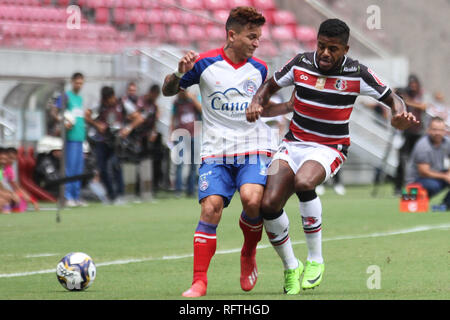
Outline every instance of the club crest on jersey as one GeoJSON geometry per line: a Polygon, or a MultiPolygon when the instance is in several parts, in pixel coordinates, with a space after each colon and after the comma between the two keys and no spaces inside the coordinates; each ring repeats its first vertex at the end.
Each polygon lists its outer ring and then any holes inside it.
{"type": "Polygon", "coordinates": [[[343,91],[347,89],[348,85],[346,80],[338,79],[336,79],[334,86],[337,90],[343,91]]]}
{"type": "Polygon", "coordinates": [[[251,96],[253,96],[256,92],[258,88],[257,84],[254,81],[250,80],[246,80],[243,85],[243,88],[244,92],[251,96]]]}

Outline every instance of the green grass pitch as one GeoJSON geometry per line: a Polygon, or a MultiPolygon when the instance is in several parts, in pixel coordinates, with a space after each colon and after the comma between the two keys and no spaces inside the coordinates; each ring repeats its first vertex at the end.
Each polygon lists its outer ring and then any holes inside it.
{"type": "MultiPolygon", "coordinates": [[[[129,204],[121,206],[105,206],[93,204],[86,208],[66,209],[61,212],[61,222],[56,224],[55,211],[30,212],[22,214],[0,215],[0,300],[168,300],[183,299],[180,294],[189,287],[192,279],[192,239],[199,215],[199,206],[196,199],[172,199],[167,195],[153,203],[129,204]],[[97,278],[90,288],[82,292],[68,292],[58,283],[55,273],[56,264],[66,253],[80,251],[89,254],[97,265],[97,278]]],[[[241,291],[239,283],[239,255],[243,237],[238,225],[238,219],[241,209],[239,197],[235,195],[229,207],[225,209],[219,226],[217,251],[210,265],[208,295],[202,299],[243,300],[284,299],[288,300],[331,299],[450,299],[449,242],[450,212],[400,213],[398,199],[388,195],[390,187],[386,186],[378,197],[370,197],[371,187],[349,187],[345,197],[336,196],[330,188],[321,198],[323,206],[323,251],[326,269],[322,283],[316,290],[302,291],[298,296],[287,296],[282,293],[283,265],[264,234],[257,255],[259,278],[254,289],[248,293],[241,291]],[[379,269],[380,288],[369,289],[371,266],[379,269]]],[[[296,197],[292,197],[285,208],[290,218],[290,233],[297,256],[304,262],[306,257],[306,249],[296,197]]],[[[436,197],[431,204],[440,202],[436,197]]]]}

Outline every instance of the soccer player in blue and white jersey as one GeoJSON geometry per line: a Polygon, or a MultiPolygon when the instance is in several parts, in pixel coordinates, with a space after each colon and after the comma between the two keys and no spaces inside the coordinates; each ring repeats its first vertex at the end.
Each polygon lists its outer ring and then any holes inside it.
{"type": "Polygon", "coordinates": [[[348,49],[349,29],[343,20],[329,19],[320,24],[317,40],[317,50],[313,52],[300,53],[292,59],[259,88],[246,112],[248,121],[252,122],[259,118],[261,112],[272,107],[267,103],[272,95],[283,87],[294,85],[295,100],[292,108],[284,112],[294,111],[288,132],[273,159],[268,172],[268,178],[261,205],[261,211],[264,221],[264,226],[272,244],[282,260],[285,268],[285,275],[289,280],[289,287],[283,288],[293,294],[300,292],[300,288],[309,289],[316,287],[321,283],[324,270],[321,241],[322,219],[322,203],[314,190],[317,186],[336,174],[346,159],[350,143],[349,122],[354,103],[358,95],[368,95],[384,103],[391,108],[392,114],[391,125],[397,129],[403,130],[412,125],[418,123],[413,114],[407,112],[403,101],[368,68],[347,56],[348,49]],[[295,256],[289,238],[289,220],[283,208],[287,200],[295,193],[299,197],[299,205],[308,251],[305,267],[295,256]],[[275,174],[271,174],[272,165],[278,170],[275,174]],[[303,270],[304,274],[301,284],[299,280],[303,270]]]}
{"type": "Polygon", "coordinates": [[[245,292],[253,289],[257,280],[257,269],[255,257],[257,244],[261,238],[263,224],[259,215],[261,199],[266,181],[266,170],[269,158],[276,145],[275,139],[271,139],[270,128],[260,120],[250,123],[246,121],[245,111],[260,85],[265,81],[268,69],[264,62],[252,56],[258,47],[261,34],[261,28],[266,19],[252,7],[238,7],[231,10],[226,23],[226,43],[224,47],[212,50],[199,55],[190,50],[179,62],[178,68],[175,72],[166,76],[162,89],[163,95],[170,96],[195,84],[199,84],[202,100],[202,142],[201,153],[202,163],[199,169],[199,201],[201,205],[201,215],[194,236],[194,273],[191,287],[182,294],[186,297],[198,297],[206,294],[208,280],[207,275],[208,268],[216,249],[216,230],[224,208],[228,206],[236,190],[239,191],[243,209],[240,217],[239,224],[244,236],[244,242],[241,252],[241,272],[240,279],[241,287],[245,292]]]}

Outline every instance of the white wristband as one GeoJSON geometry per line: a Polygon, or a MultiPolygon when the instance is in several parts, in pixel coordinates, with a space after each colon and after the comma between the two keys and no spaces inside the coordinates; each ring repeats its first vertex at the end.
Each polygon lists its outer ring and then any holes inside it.
{"type": "Polygon", "coordinates": [[[185,73],[182,73],[177,70],[179,69],[176,69],[173,74],[176,75],[174,76],[180,79],[184,76],[185,73]]]}

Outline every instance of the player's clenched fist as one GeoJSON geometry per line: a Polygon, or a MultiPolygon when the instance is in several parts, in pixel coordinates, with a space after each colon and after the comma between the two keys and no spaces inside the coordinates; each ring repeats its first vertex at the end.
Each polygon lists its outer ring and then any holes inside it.
{"type": "Polygon", "coordinates": [[[263,111],[263,108],[259,103],[252,101],[250,105],[246,110],[246,115],[247,121],[251,122],[255,122],[260,116],[263,111]]]}
{"type": "Polygon", "coordinates": [[[181,73],[185,73],[189,71],[193,68],[195,62],[199,55],[195,52],[191,50],[190,50],[181,58],[178,64],[178,71],[181,73]]]}

